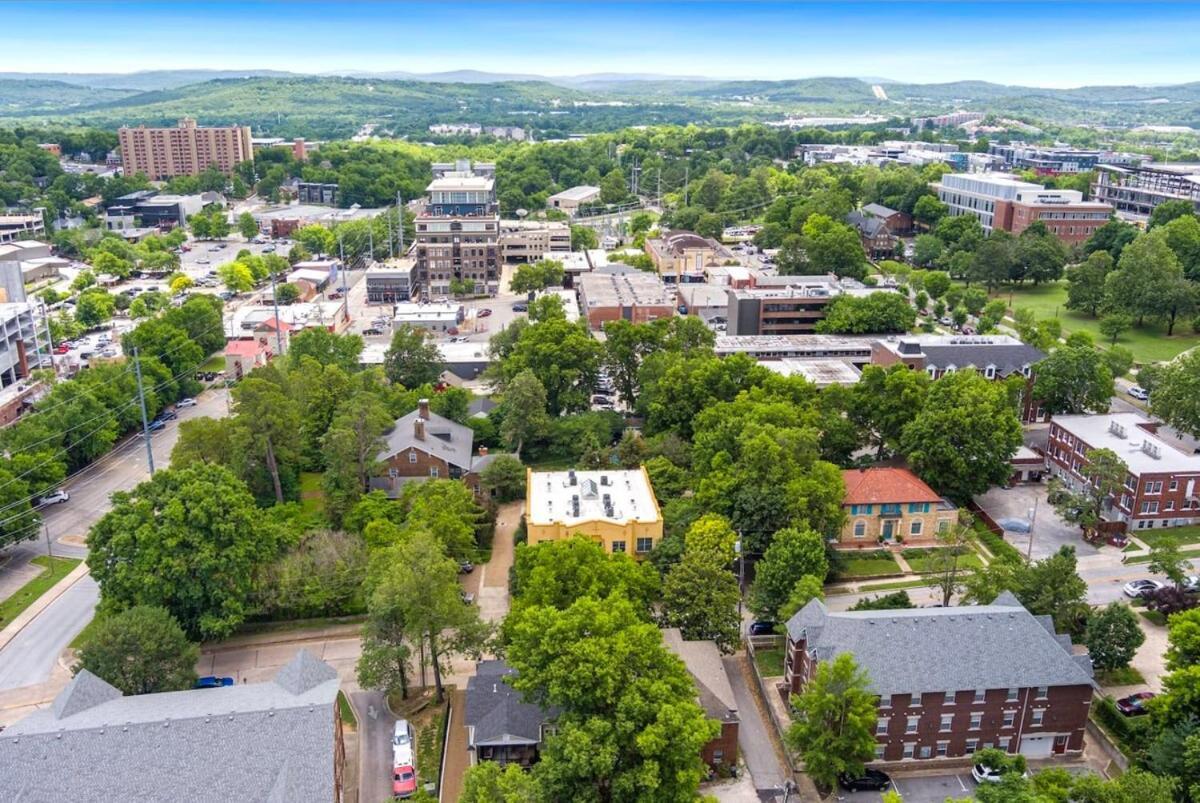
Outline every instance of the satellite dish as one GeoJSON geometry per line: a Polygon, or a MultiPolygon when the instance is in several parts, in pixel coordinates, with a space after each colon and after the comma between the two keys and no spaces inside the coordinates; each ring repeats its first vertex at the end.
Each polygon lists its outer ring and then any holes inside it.
{"type": "Polygon", "coordinates": [[[523,219],[529,214],[528,210],[522,208],[518,208],[515,213],[517,217],[523,219]]]}

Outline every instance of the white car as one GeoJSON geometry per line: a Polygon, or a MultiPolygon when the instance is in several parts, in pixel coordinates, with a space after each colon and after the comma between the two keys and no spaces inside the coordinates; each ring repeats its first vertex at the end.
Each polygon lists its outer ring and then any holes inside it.
{"type": "Polygon", "coordinates": [[[1149,392],[1140,386],[1134,385],[1127,390],[1127,394],[1136,399],[1144,401],[1148,400],[1149,392]]]}
{"type": "Polygon", "coordinates": [[[38,507],[42,507],[62,503],[69,501],[69,494],[66,490],[60,489],[56,489],[46,494],[39,499],[38,503],[38,507]]]}
{"type": "MultiPolygon", "coordinates": [[[[978,783],[998,783],[1002,781],[1005,774],[1003,771],[986,766],[982,764],[977,763],[973,765],[971,774],[973,779],[978,783]]],[[[1029,773],[1025,772],[1023,777],[1029,777],[1029,773]]]]}
{"type": "Polygon", "coordinates": [[[398,719],[395,723],[392,742],[393,748],[393,766],[414,766],[412,734],[411,727],[406,719],[398,719]]]}
{"type": "Polygon", "coordinates": [[[176,404],[176,408],[179,409],[189,407],[193,407],[197,405],[195,398],[187,397],[179,400],[176,404]]]}
{"type": "Polygon", "coordinates": [[[1134,599],[1143,598],[1167,586],[1161,581],[1147,578],[1130,581],[1123,588],[1123,593],[1127,596],[1134,599]]]}

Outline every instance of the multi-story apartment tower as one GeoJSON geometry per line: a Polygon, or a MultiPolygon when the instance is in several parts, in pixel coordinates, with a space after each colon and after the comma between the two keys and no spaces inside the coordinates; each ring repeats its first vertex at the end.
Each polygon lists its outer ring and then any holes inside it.
{"type": "Polygon", "coordinates": [[[500,224],[494,178],[490,175],[481,175],[469,170],[444,171],[427,186],[428,202],[415,222],[417,279],[427,295],[444,295],[450,292],[452,281],[474,283],[476,289],[495,294],[499,290],[498,245],[500,224]]]}
{"type": "Polygon", "coordinates": [[[251,129],[247,126],[199,127],[194,119],[184,117],[175,128],[141,126],[120,128],[118,134],[123,170],[128,177],[141,172],[154,181],[181,175],[196,175],[212,166],[227,174],[232,172],[238,163],[252,160],[251,129]]]}

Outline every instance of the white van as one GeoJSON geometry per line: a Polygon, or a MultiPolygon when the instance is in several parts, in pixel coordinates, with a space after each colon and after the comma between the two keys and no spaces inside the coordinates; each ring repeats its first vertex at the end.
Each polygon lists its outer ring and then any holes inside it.
{"type": "Polygon", "coordinates": [[[406,719],[398,719],[395,724],[392,739],[394,759],[393,767],[406,766],[415,766],[414,762],[412,732],[411,727],[406,719]]]}

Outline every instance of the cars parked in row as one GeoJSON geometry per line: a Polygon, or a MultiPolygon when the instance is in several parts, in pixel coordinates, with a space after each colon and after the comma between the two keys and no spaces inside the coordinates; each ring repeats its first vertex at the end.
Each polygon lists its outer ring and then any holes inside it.
{"type": "Polygon", "coordinates": [[[866,767],[862,775],[854,778],[844,774],[838,776],[839,786],[846,791],[887,791],[891,786],[891,777],[882,771],[866,767]]]}
{"type": "Polygon", "coordinates": [[[406,719],[401,718],[396,721],[393,728],[392,744],[393,748],[393,766],[410,766],[415,763],[413,747],[413,734],[411,726],[406,719]]]}
{"type": "Polygon", "coordinates": [[[393,797],[396,799],[406,799],[415,795],[417,788],[417,779],[414,767],[411,765],[403,765],[394,767],[393,776],[393,797]]]}

